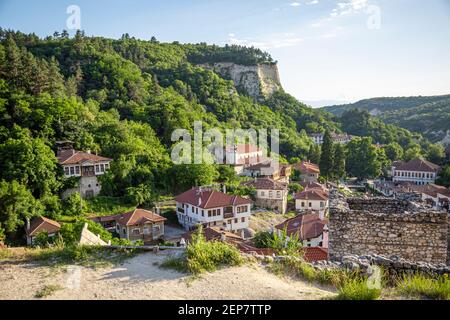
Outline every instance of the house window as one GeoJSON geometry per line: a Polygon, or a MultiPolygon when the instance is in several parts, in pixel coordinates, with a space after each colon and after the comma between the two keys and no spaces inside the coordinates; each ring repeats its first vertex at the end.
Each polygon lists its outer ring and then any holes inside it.
{"type": "Polygon", "coordinates": [[[153,233],[155,234],[159,234],[161,230],[160,226],[158,225],[154,225],[153,228],[153,233]]]}
{"type": "Polygon", "coordinates": [[[74,167],[70,167],[70,175],[74,175],[74,167]]]}
{"type": "Polygon", "coordinates": [[[236,218],[234,222],[235,222],[236,225],[238,223],[238,219],[236,218]]]}
{"type": "Polygon", "coordinates": [[[95,165],[95,171],[96,173],[100,172],[100,168],[99,165],[95,165]]]}
{"type": "Polygon", "coordinates": [[[324,202],[320,202],[320,207],[323,208],[324,206],[324,202]]]}
{"type": "Polygon", "coordinates": [[[277,191],[277,198],[281,198],[281,191],[277,191]]]}
{"type": "Polygon", "coordinates": [[[237,207],[237,213],[244,213],[248,211],[247,206],[241,206],[237,207]]]}
{"type": "Polygon", "coordinates": [[[139,235],[140,233],[140,229],[136,228],[132,230],[132,234],[135,235],[139,235]]]}
{"type": "Polygon", "coordinates": [[[65,167],[64,169],[65,175],[69,175],[70,174],[70,170],[69,167],[65,167]]]}
{"type": "Polygon", "coordinates": [[[242,219],[241,217],[241,222],[244,223],[246,222],[246,218],[244,216],[242,219]]]}
{"type": "Polygon", "coordinates": [[[204,217],[204,210],[202,210],[201,213],[202,217],[204,217]]]}
{"type": "Polygon", "coordinates": [[[301,207],[305,207],[305,202],[301,202],[301,207]]]}
{"type": "Polygon", "coordinates": [[[109,168],[109,164],[105,164],[105,170],[108,170],[109,168]]]}
{"type": "Polygon", "coordinates": [[[261,197],[264,197],[265,196],[265,192],[263,191],[261,191],[261,197]]]}
{"type": "Polygon", "coordinates": [[[75,166],[75,171],[78,176],[80,173],[80,168],[78,165],[76,168],[75,166]]]}
{"type": "Polygon", "coordinates": [[[100,167],[101,172],[104,172],[105,170],[104,164],[101,164],[100,167]]]}
{"type": "Polygon", "coordinates": [[[211,210],[208,210],[208,217],[211,217],[212,215],[212,214],[211,210]]]}
{"type": "Polygon", "coordinates": [[[309,202],[309,206],[311,209],[312,206],[312,202],[309,202]]]}
{"type": "Polygon", "coordinates": [[[271,191],[269,191],[269,198],[273,198],[273,192],[271,191]]]}

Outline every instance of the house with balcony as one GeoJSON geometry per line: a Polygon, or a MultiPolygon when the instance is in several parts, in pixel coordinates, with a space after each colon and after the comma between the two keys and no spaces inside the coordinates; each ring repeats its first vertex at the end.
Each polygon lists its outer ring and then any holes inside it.
{"type": "Polygon", "coordinates": [[[251,144],[238,144],[234,145],[225,147],[226,164],[232,165],[237,175],[243,175],[244,168],[253,165],[266,161],[267,157],[263,156],[263,149],[255,145],[251,144]]]}
{"type": "Polygon", "coordinates": [[[395,182],[409,182],[417,185],[421,185],[434,184],[437,178],[438,174],[440,170],[440,166],[423,159],[417,158],[405,163],[401,162],[395,162],[391,170],[392,180],[395,182]]]}
{"type": "Polygon", "coordinates": [[[109,170],[112,159],[93,154],[89,151],[85,152],[74,150],[70,142],[58,142],[57,160],[62,167],[66,178],[76,177],[80,179],[77,188],[73,188],[65,191],[62,198],[65,198],[76,192],[80,193],[82,198],[90,198],[98,195],[101,190],[101,184],[97,177],[105,174],[109,170]]]}
{"type": "Polygon", "coordinates": [[[290,177],[292,173],[292,166],[285,164],[280,164],[279,163],[277,167],[272,160],[267,160],[267,161],[252,165],[244,168],[243,175],[254,178],[266,178],[286,183],[290,183],[290,177]]]}
{"type": "Polygon", "coordinates": [[[252,201],[248,199],[239,196],[229,195],[209,188],[195,187],[175,197],[177,215],[179,223],[187,230],[194,230],[201,224],[204,228],[213,227],[217,227],[233,233],[238,233],[249,227],[249,222],[251,211],[252,201]]]}
{"type": "Polygon", "coordinates": [[[300,181],[305,182],[317,182],[319,178],[320,174],[320,170],[319,165],[312,163],[309,161],[303,161],[301,162],[293,165],[294,170],[298,171],[300,174],[299,179],[300,177],[300,181]]]}

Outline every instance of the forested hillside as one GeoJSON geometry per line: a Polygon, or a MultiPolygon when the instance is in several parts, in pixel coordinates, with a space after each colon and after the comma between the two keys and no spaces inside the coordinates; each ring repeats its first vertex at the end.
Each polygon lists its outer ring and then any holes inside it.
{"type": "Polygon", "coordinates": [[[450,94],[442,96],[435,96],[425,97],[421,96],[415,97],[383,98],[377,98],[364,100],[351,104],[326,107],[323,109],[340,117],[345,112],[354,109],[364,110],[377,117],[387,124],[393,124],[411,131],[423,134],[427,138],[434,142],[438,142],[445,139],[444,143],[450,144],[450,94]],[[448,132],[449,134],[448,138],[446,138],[448,132]]]}
{"type": "Polygon", "coordinates": [[[370,135],[375,141],[383,144],[398,143],[405,152],[428,155],[433,146],[423,139],[395,126],[387,126],[365,115],[349,114],[341,120],[328,113],[308,107],[282,91],[277,92],[263,102],[257,102],[250,97],[238,93],[233,83],[212,72],[197,66],[199,62],[232,61],[240,64],[275,63],[269,55],[257,49],[234,46],[219,47],[200,44],[159,43],[156,39],[141,41],[126,35],[117,40],[86,36],[80,31],[71,39],[65,31],[43,39],[18,32],[0,30],[0,238],[2,228],[8,233],[16,232],[27,217],[43,214],[52,217],[84,207],[75,203],[60,200],[60,193],[74,182],[64,178],[55,155],[55,142],[61,140],[72,140],[78,150],[90,150],[113,159],[110,171],[102,179],[102,192],[104,196],[125,198],[129,203],[150,206],[152,202],[162,196],[186,190],[192,186],[227,181],[232,174],[227,170],[213,165],[175,165],[170,161],[171,137],[172,131],[179,128],[193,129],[193,122],[201,119],[205,128],[279,128],[281,138],[280,152],[285,159],[298,158],[307,159],[312,145],[307,133],[345,130],[352,134],[370,135]]]}

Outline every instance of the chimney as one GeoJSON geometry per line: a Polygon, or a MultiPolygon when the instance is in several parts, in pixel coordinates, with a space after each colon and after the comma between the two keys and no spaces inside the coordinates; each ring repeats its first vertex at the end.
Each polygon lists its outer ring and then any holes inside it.
{"type": "Polygon", "coordinates": [[[225,183],[223,186],[223,193],[225,193],[226,195],[227,189],[225,183]]]}

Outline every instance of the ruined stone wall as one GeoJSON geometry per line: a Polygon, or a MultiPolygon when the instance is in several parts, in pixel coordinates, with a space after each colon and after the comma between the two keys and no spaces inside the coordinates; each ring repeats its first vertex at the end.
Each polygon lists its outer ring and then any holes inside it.
{"type": "Polygon", "coordinates": [[[408,202],[382,198],[370,199],[348,199],[336,197],[334,193],[330,202],[329,233],[329,255],[331,260],[339,260],[348,255],[369,255],[374,254],[399,257],[411,261],[439,264],[447,262],[448,232],[448,218],[446,213],[434,211],[408,202]]]}

